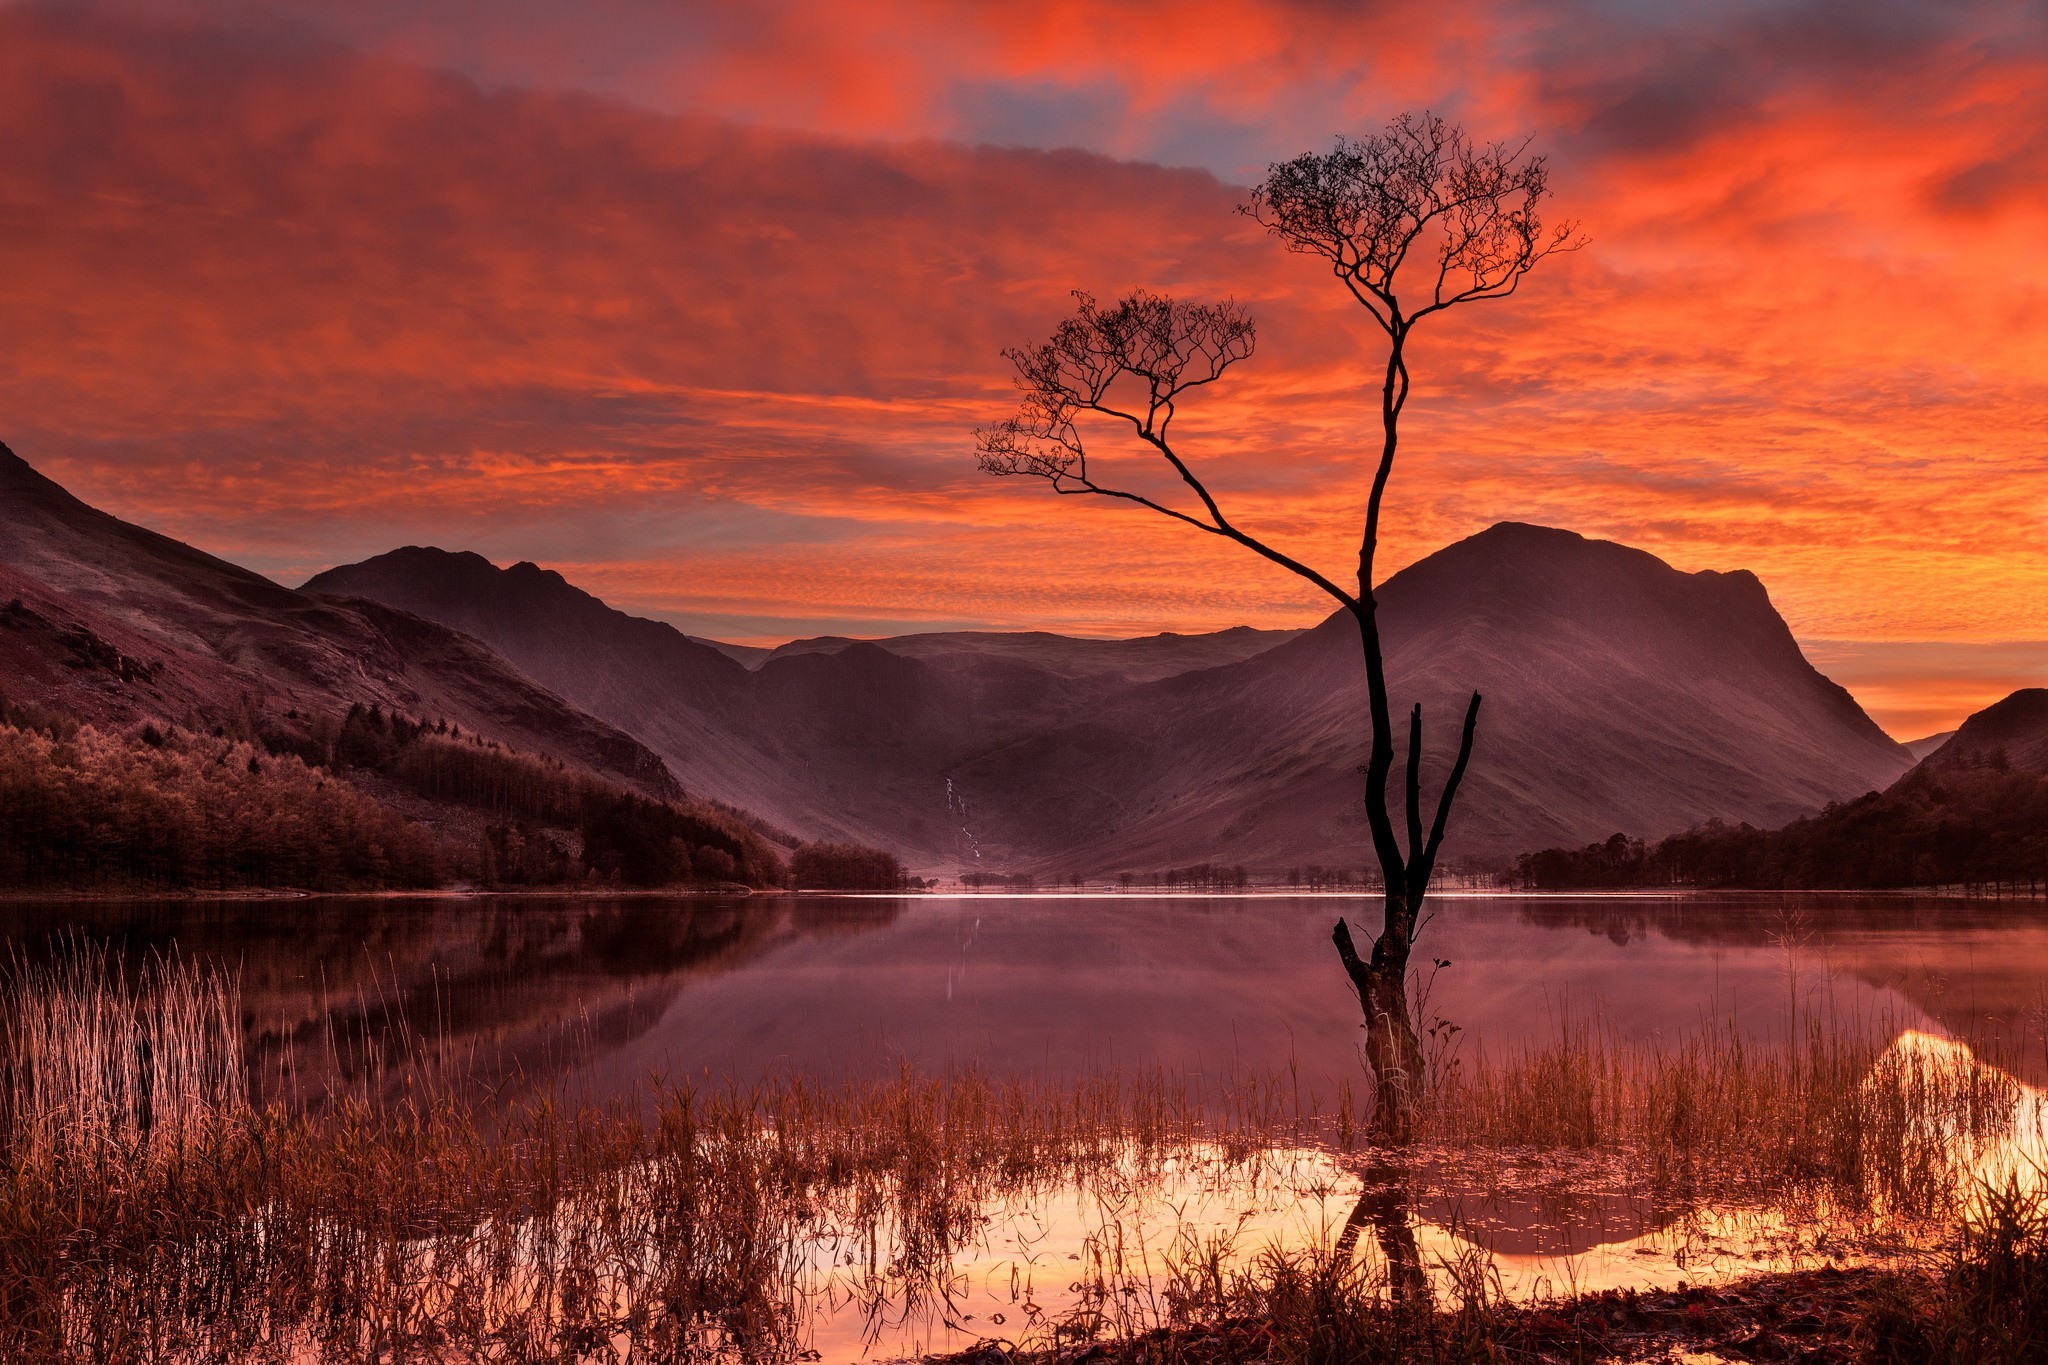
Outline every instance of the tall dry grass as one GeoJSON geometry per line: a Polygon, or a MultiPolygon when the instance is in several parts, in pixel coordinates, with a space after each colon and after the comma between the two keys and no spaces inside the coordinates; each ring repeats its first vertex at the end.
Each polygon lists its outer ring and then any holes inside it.
{"type": "Polygon", "coordinates": [[[1908,1031],[1816,1018],[1791,1044],[1759,1048],[1730,1024],[1711,1022],[1676,1042],[1627,1042],[1592,1024],[1566,1024],[1553,1041],[1451,1068],[1437,1081],[1426,1108],[1424,1129],[1434,1142],[1453,1147],[1518,1147],[1605,1152],[1622,1158],[1647,1190],[1751,1201],[1823,1196],[1842,1207],[1907,1218],[1958,1216],[1977,1165],[1991,1146],[2014,1132],[2027,1100],[2025,1087],[1962,1047],[1908,1031]]]}
{"type": "Polygon", "coordinates": [[[16,956],[0,966],[0,1144],[23,1160],[55,1153],[151,1155],[184,1142],[220,1116],[240,1111],[246,1103],[238,985],[219,969],[194,967],[174,957],[151,957],[131,974],[121,956],[80,940],[57,960],[32,964],[16,956]]]}
{"type": "MultiPolygon", "coordinates": [[[[1179,1162],[1247,1162],[1303,1144],[1347,1151],[1360,1130],[1347,1093],[1325,1109],[1286,1077],[1240,1079],[1222,1093],[1163,1075],[1010,1082],[970,1073],[830,1085],[798,1080],[750,1091],[659,1089],[637,1107],[567,1109],[542,1100],[480,1116],[433,1088],[395,1099],[251,1107],[240,1088],[239,1007],[232,979],[168,959],[129,974],[85,952],[57,968],[14,969],[0,993],[9,1046],[0,1193],[0,1358],[73,1360],[794,1358],[804,1350],[820,1293],[848,1296],[874,1322],[929,1304],[943,1317],[958,1256],[985,1235],[988,1209],[1023,1192],[1099,1184],[1141,1191],[1179,1162]]],[[[1670,1046],[1625,1045],[1592,1029],[1564,1031],[1551,1045],[1470,1061],[1441,1075],[1424,1120],[1429,1140],[1472,1168],[1502,1150],[1598,1154],[1641,1189],[1693,1199],[1810,1200],[1921,1220],[1960,1216],[1971,1154],[2012,1126],[2018,1088],[1957,1052],[1877,1047],[1868,1037],[1816,1026],[1793,1048],[1760,1049],[1716,1028],[1670,1046]]],[[[1438,1268],[1448,1294],[1425,1322],[1396,1309],[1386,1264],[1326,1246],[1291,1250],[1183,1245],[1147,1271],[1143,1299],[1122,1260],[1105,1255],[1077,1314],[1034,1323],[1030,1344],[1056,1347],[1096,1333],[1135,1343],[1149,1331],[1250,1314],[1270,1319],[1277,1359],[1459,1359],[1465,1343],[1498,1343],[1483,1262],[1438,1268]]]]}

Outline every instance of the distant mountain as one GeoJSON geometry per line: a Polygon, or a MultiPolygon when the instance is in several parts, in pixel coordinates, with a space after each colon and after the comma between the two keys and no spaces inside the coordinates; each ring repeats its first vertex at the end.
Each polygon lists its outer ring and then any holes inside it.
{"type": "Polygon", "coordinates": [[[0,694],[101,723],[125,724],[155,718],[207,728],[249,711],[284,719],[339,715],[358,703],[456,724],[534,754],[547,756],[658,795],[676,793],[675,780],[655,754],[634,737],[571,706],[508,664],[484,644],[437,622],[374,602],[343,603],[305,595],[179,542],[91,508],[0,445],[0,694]]]}
{"type": "Polygon", "coordinates": [[[2048,774],[2048,688],[2023,688],[1967,718],[1948,741],[1926,757],[1921,766],[1934,773],[1980,764],[2000,758],[2014,768],[2037,774],[2048,774]]]}
{"type": "MultiPolygon", "coordinates": [[[[1133,641],[1076,640],[1052,635],[948,634],[870,642],[830,639],[798,642],[743,662],[713,643],[698,641],[665,624],[627,615],[530,562],[499,569],[479,555],[409,547],[315,576],[305,592],[392,604],[485,639],[521,669],[580,706],[646,740],[690,789],[737,803],[780,826],[817,838],[852,839],[892,848],[918,867],[956,870],[960,859],[975,862],[977,830],[948,796],[948,775],[1060,720],[1071,707],[1097,704],[1133,683],[1243,655],[1288,632],[1226,631],[1213,636],[1159,636],[1133,641]]],[[[1043,846],[1025,833],[1013,842],[982,848],[983,858],[1021,867],[1043,856],[1043,846]]]]}
{"type": "MultiPolygon", "coordinates": [[[[880,642],[808,641],[740,658],[663,625],[625,615],[530,563],[499,570],[478,556],[412,547],[317,576],[307,590],[383,601],[477,635],[553,690],[650,743],[692,789],[735,801],[812,836],[848,837],[895,848],[919,868],[1101,873],[1213,860],[1271,867],[1300,863],[1362,865],[1368,856],[1359,804],[1364,687],[1355,629],[1344,616],[1279,641],[1253,632],[1112,642],[966,632],[908,636],[880,642]]],[[[1388,580],[1379,597],[1398,717],[1424,701],[1432,779],[1445,766],[1469,687],[1486,693],[1478,751],[1451,831],[1450,855],[1484,862],[1548,843],[1603,837],[1617,829],[1654,836],[1716,817],[1770,824],[1891,782],[1910,762],[1843,690],[1812,669],[1753,574],[1681,573],[1644,552],[1559,531],[1507,522],[1437,553],[1388,580]]]]}
{"type": "Polygon", "coordinates": [[[1916,762],[1924,760],[1940,748],[1956,733],[1951,730],[1937,733],[1913,740],[1902,741],[1902,746],[1916,762]]]}
{"type": "MultiPolygon", "coordinates": [[[[1557,530],[1506,522],[1427,557],[1384,583],[1378,593],[1396,721],[1405,742],[1408,703],[1423,702],[1430,789],[1447,766],[1469,690],[1484,693],[1477,749],[1446,843],[1451,857],[1490,862],[1526,848],[1623,830],[1656,835],[1715,817],[1773,823],[1886,783],[1906,769],[1908,758],[1839,687],[1812,669],[1753,574],[1679,573],[1647,553],[1557,530]]],[[[1305,636],[1241,663],[1133,689],[1080,722],[1048,732],[971,775],[970,789],[1029,771],[1036,781],[1013,805],[1074,843],[1083,868],[1102,858],[1155,866],[1226,848],[1233,859],[1270,865],[1309,860],[1341,848],[1364,860],[1360,798],[1365,690],[1354,624],[1339,614],[1305,636]]]]}
{"type": "Polygon", "coordinates": [[[1889,786],[1770,830],[1715,822],[1650,843],[1615,837],[1583,847],[1551,847],[1519,856],[1514,875],[1526,886],[1551,889],[1681,885],[1762,889],[1957,887],[2033,893],[2048,883],[2048,689],[2024,689],[1968,718],[1949,740],[1889,786]]]}
{"type": "MultiPolygon", "coordinates": [[[[938,662],[956,662],[966,659],[1018,662],[1069,679],[1111,679],[1131,683],[1150,682],[1198,669],[1237,662],[1300,635],[1301,631],[1236,627],[1217,632],[1191,635],[1170,632],[1131,639],[1074,638],[1045,632],[930,632],[865,641],[899,656],[938,662]]],[[[839,653],[861,641],[829,636],[792,641],[748,663],[756,668],[769,659],[816,653],[839,653]]],[[[735,647],[714,646],[729,651],[735,647]]]]}

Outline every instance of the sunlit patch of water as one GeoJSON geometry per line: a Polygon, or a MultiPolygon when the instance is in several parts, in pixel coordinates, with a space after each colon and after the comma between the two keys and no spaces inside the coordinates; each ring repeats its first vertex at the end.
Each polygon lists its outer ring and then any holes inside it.
{"type": "MultiPolygon", "coordinates": [[[[803,1242],[798,1290],[808,1347],[822,1360],[893,1360],[961,1350],[983,1341],[1044,1346],[1106,1334],[1133,1335],[1180,1322],[1185,1286],[1220,1267],[1244,1267],[1268,1250],[1345,1249],[1384,1276],[1386,1253],[1367,1214],[1373,1182],[1394,1178],[1424,1268],[1441,1294],[1477,1264],[1502,1300],[1526,1302],[1611,1290],[1654,1290],[1730,1283],[1759,1273],[1923,1261],[1943,1226],[1875,1201],[1855,1203],[1815,1194],[1797,1204],[1674,1201],[1647,1188],[1627,1160],[1606,1154],[1410,1151],[1396,1171],[1380,1160],[1313,1146],[1281,1146],[1249,1153],[1206,1142],[1161,1162],[1124,1159],[1078,1183],[1002,1193],[975,1208],[968,1233],[938,1260],[891,1258],[904,1233],[895,1221],[817,1231],[803,1242]]],[[[1940,1101],[1913,1110],[1917,1142],[1950,1155],[1943,1177],[1957,1183],[1960,1209],[1974,1208],[1987,1188],[2040,1189],[2048,1168],[2048,1093],[1983,1065],[1959,1042],[1908,1029],[1879,1056],[1866,1083],[1940,1090],[2011,1086],[2013,1123],[1964,1132],[1936,1117],[1956,1110],[1940,1101]]]]}

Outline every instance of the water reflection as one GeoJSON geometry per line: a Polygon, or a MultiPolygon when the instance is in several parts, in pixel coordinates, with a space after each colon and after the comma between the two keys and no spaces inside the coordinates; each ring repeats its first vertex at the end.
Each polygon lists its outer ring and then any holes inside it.
{"type": "MultiPolygon", "coordinates": [[[[75,953],[83,943],[119,949],[133,968],[157,953],[228,966],[241,978],[247,1056],[257,1096],[293,1095],[313,1101],[334,1093],[389,1092],[417,1084],[459,1085],[471,1096],[561,1088],[660,1025],[688,981],[743,969],[794,939],[864,932],[889,923],[902,909],[901,901],[803,903],[789,899],[717,898],[307,899],[10,905],[0,910],[0,941],[29,961],[75,953]]],[[[644,1075],[577,1098],[614,1099],[645,1083],[644,1075]]]]}
{"type": "MultiPolygon", "coordinates": [[[[154,948],[240,968],[253,1072],[261,1089],[402,1084],[429,1067],[488,1093],[510,1084],[568,1086],[583,1098],[632,1098],[655,1076],[748,1084],[794,1072],[828,1080],[913,1066],[1061,1075],[1154,1066],[1193,1080],[1279,1074],[1324,1101],[1360,1076],[1356,1036],[1327,924],[1354,905],[1335,897],[968,897],[953,898],[407,899],[19,905],[0,908],[0,941],[32,958],[60,950],[67,933],[125,947],[132,960],[154,948]]],[[[1564,1020],[1593,1021],[1622,1040],[1679,1038],[1711,1018],[1759,1042],[1783,1042],[1815,1017],[1868,1023],[1881,1041],[1904,1026],[1965,1040],[1984,1057],[2037,1084],[2048,1079],[2048,917],[2039,905],[1869,897],[1444,898],[1421,945],[1451,964],[1425,981],[1418,1007],[1438,1061],[1554,1040],[1564,1020]]]]}
{"type": "MultiPolygon", "coordinates": [[[[0,938],[32,961],[92,942],[237,966],[243,984],[245,1044],[259,1088],[314,1096],[457,1082],[473,1097],[542,1089],[613,1101],[646,1096],[653,1075],[746,1084],[790,1072],[828,1080],[913,1066],[1061,1077],[1155,1065],[1192,1080],[1282,1077],[1277,1103],[1319,1105],[1361,1074],[1342,972],[1327,949],[1330,920],[1356,907],[1334,898],[753,898],[315,900],[0,908],[0,938]]],[[[1414,1300],[1441,1291],[1444,1269],[1483,1251],[1507,1293],[1651,1286],[1874,1254],[1855,1224],[1776,1207],[1719,1203],[1617,1174],[1601,1154],[1358,1153],[1301,1142],[1250,1153],[1199,1144],[1161,1167],[1004,1192],[972,1210],[973,1236],[947,1249],[938,1282],[914,1295],[890,1275],[888,1229],[854,1223],[801,1244],[817,1345],[828,1360],[956,1344],[1063,1317],[1139,1326],[1207,1250],[1239,1265],[1265,1247],[1329,1246],[1382,1267],[1391,1291],[1414,1300]]],[[[1709,1023],[1749,1041],[1786,1043],[1816,1020],[1868,1029],[1878,1064],[2018,1075],[2018,1123],[1971,1152],[1967,1178],[2038,1180],[2048,1149],[2043,1122],[2048,921],[2040,906],[1850,897],[1471,898],[1443,900],[1422,947],[1449,961],[1418,993],[1440,1064],[1552,1042],[1565,1020],[1588,1021],[1619,1041],[1679,1040],[1709,1023]]],[[[1953,1133],[1921,1135],[1929,1150],[1956,1146],[1953,1133]]]]}
{"type": "MultiPolygon", "coordinates": [[[[1456,1301],[1457,1285],[1482,1275],[1492,1294],[1523,1303],[1558,1295],[1725,1284],[1762,1272],[1913,1261],[1925,1253],[1924,1226],[1877,1201],[1720,1202],[1703,1191],[1688,1199],[1648,1188],[1610,1154],[1417,1150],[1404,1155],[1285,1145],[1244,1154],[1216,1144],[1201,1144],[1156,1166],[1136,1163],[1052,1189],[1003,1192],[985,1201],[969,1221],[975,1234],[948,1250],[943,1270],[918,1292],[877,1292],[873,1256],[842,1258],[847,1232],[824,1234],[810,1247],[811,1338],[825,1360],[896,1359],[1079,1321],[1087,1331],[1141,1332],[1168,1323],[1171,1304],[1214,1273],[1249,1266],[1264,1254],[1328,1249],[1341,1262],[1360,1263],[1392,1299],[1418,1303],[1456,1301]]],[[[1920,1138],[1962,1160],[1939,1163],[1968,1208],[1989,1189],[2039,1190],[2048,1179],[2048,1090],[2016,1082],[1950,1040],[1908,1030],[1874,1061],[1866,1085],[1899,1085],[1893,1067],[1924,1073],[1909,1089],[1979,1086],[2011,1096],[2011,1121],[1978,1135],[1929,1130],[1920,1138]]]]}

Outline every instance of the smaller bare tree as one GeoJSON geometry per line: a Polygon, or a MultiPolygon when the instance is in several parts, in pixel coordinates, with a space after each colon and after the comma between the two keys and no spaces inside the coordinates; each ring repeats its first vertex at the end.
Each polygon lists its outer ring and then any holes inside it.
{"type": "Polygon", "coordinates": [[[1382,505],[1398,446],[1398,425],[1411,389],[1405,347],[1420,321],[1464,303],[1510,296],[1538,261],[1581,244],[1572,224],[1545,230],[1536,208],[1549,191],[1546,164],[1520,146],[1476,143],[1438,117],[1401,115],[1383,133],[1273,166],[1243,209],[1295,251],[1321,257],[1384,333],[1389,343],[1379,395],[1382,437],[1362,526],[1354,586],[1343,585],[1236,526],[1173,444],[1172,425],[1183,396],[1211,384],[1254,352],[1254,322],[1236,303],[1188,304],[1140,289],[1107,308],[1077,292],[1078,309],[1041,345],[1006,351],[1024,398],[1017,415],[976,433],[981,468],[994,476],[1038,476],[1062,495],[1093,495],[1129,502],[1245,547],[1329,594],[1357,623],[1367,678],[1370,744],[1364,784],[1367,822],[1385,883],[1381,930],[1363,958],[1341,917],[1332,935],[1365,1014],[1366,1058],[1376,1081],[1373,1129],[1381,1141],[1406,1141],[1424,1064],[1407,997],[1407,966],[1454,799],[1470,759],[1481,700],[1475,691],[1465,712],[1457,753],[1424,831],[1421,706],[1411,710],[1404,790],[1405,847],[1387,805],[1395,741],[1373,587],[1382,505]],[[1195,501],[1183,506],[1097,478],[1081,424],[1101,418],[1129,433],[1164,461],[1195,501]],[[1418,296],[1404,293],[1417,272],[1425,280],[1418,296]]]}

